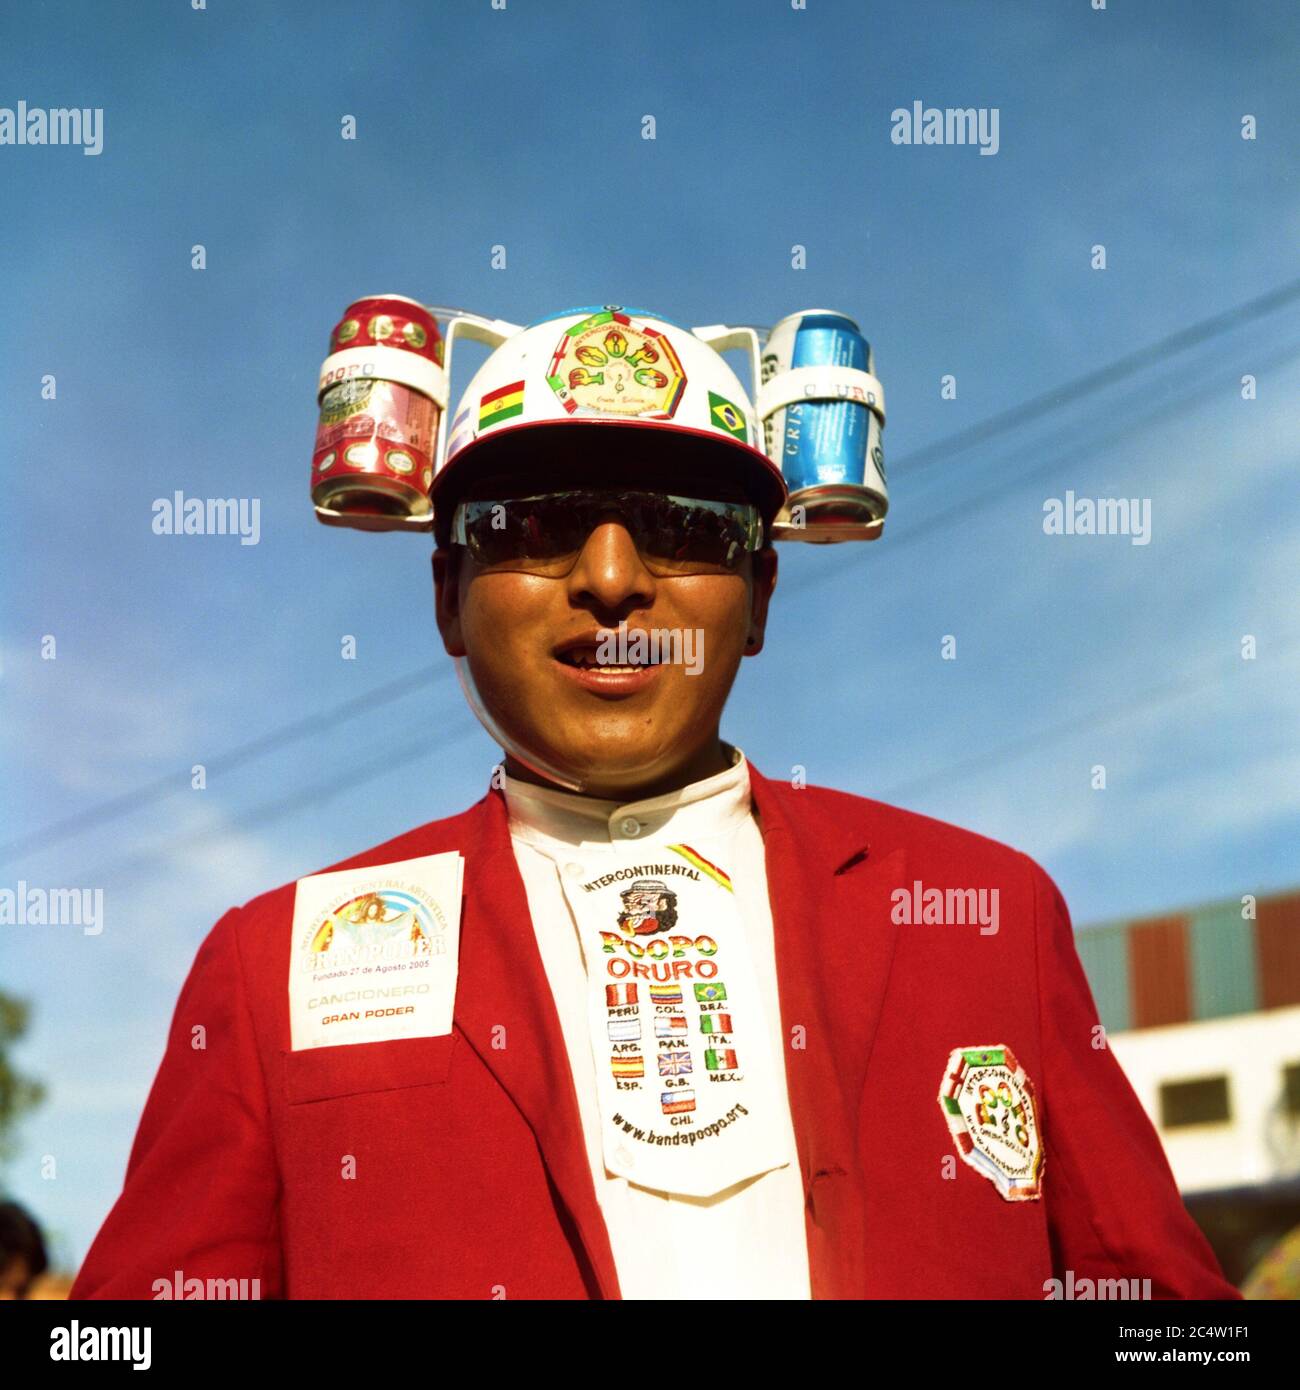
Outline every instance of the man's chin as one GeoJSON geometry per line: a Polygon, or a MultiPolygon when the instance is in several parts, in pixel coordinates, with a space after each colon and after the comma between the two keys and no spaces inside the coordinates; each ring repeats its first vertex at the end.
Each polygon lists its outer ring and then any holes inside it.
{"type": "Polygon", "coordinates": [[[550,742],[537,758],[583,787],[586,794],[613,799],[630,799],[639,788],[668,774],[679,759],[673,753],[681,744],[644,743],[645,723],[643,719],[603,722],[599,732],[590,731],[572,742],[550,742]]]}

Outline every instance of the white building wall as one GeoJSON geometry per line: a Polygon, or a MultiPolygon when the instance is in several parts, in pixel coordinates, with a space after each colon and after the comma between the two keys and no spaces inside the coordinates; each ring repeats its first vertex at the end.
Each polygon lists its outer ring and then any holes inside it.
{"type": "Polygon", "coordinates": [[[1110,1046],[1160,1135],[1180,1189],[1185,1193],[1264,1183],[1300,1174],[1300,1118],[1285,1115],[1283,1067],[1300,1063],[1300,1006],[1206,1021],[1111,1034],[1110,1046]],[[1160,1128],[1159,1087],[1164,1083],[1197,1079],[1227,1074],[1230,1122],[1164,1130],[1160,1128]]]}

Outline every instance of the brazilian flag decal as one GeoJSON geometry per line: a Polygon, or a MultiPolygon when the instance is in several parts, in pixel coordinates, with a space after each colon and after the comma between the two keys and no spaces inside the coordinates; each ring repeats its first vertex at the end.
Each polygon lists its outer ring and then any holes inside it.
{"type": "Polygon", "coordinates": [[[727,399],[709,390],[708,396],[711,419],[717,427],[743,442],[748,442],[746,421],[743,412],[727,399]]]}

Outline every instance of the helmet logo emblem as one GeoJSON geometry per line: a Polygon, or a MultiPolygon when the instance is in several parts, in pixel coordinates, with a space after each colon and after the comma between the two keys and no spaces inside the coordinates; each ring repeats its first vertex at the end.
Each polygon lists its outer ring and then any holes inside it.
{"type": "Polygon", "coordinates": [[[572,326],[562,335],[548,368],[547,381],[568,414],[601,415],[650,419],[670,419],[675,414],[687,381],[679,357],[666,336],[614,309],[606,309],[572,326]]]}

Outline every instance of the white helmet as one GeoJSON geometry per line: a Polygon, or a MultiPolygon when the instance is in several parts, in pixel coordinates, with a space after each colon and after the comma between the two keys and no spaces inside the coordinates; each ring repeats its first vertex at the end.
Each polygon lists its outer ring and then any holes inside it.
{"type": "Polygon", "coordinates": [[[439,523],[450,524],[449,508],[438,504],[500,451],[494,442],[532,430],[539,440],[549,431],[581,425],[666,432],[703,442],[755,499],[769,524],[784,504],[788,493],[780,470],[764,452],[756,415],[740,380],[715,348],[685,327],[642,309],[608,305],[565,310],[522,328],[500,341],[469,383],[448,426],[446,448],[438,452],[430,494],[439,523]]]}

